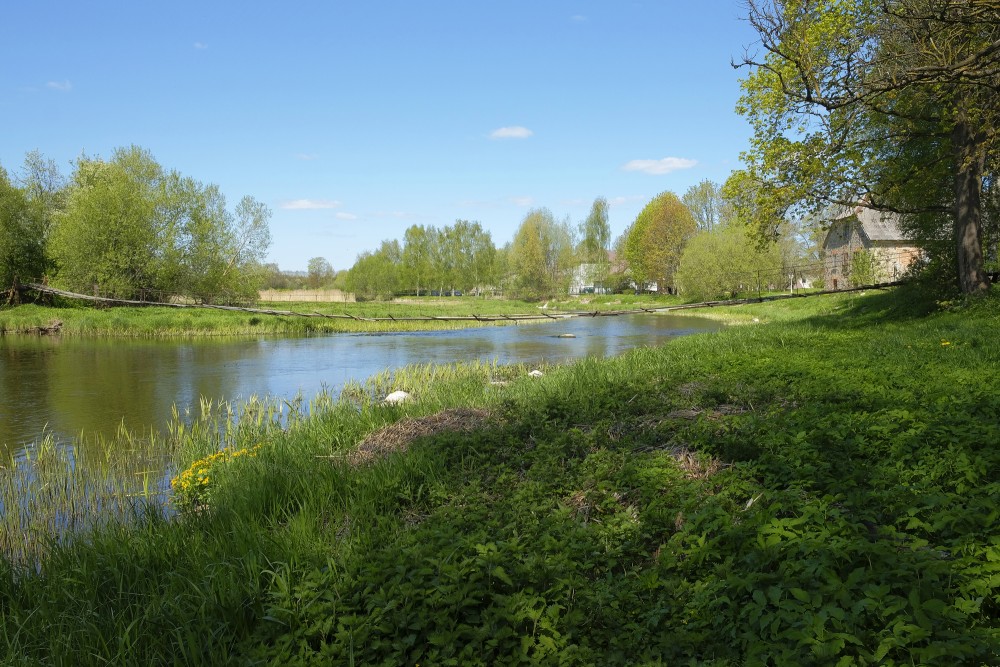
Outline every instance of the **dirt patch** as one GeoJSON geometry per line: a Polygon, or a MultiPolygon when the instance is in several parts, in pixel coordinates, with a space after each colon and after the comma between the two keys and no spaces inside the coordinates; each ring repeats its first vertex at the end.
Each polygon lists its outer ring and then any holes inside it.
{"type": "Polygon", "coordinates": [[[724,467],[721,461],[715,458],[699,456],[694,451],[679,447],[675,447],[666,451],[675,461],[687,478],[697,480],[707,479],[719,471],[724,467]]]}
{"type": "Polygon", "coordinates": [[[481,428],[491,416],[490,412],[484,409],[456,408],[417,418],[407,418],[386,426],[372,433],[359,443],[355,449],[347,454],[347,460],[353,465],[359,465],[371,462],[376,459],[385,457],[394,452],[405,451],[414,440],[447,432],[455,432],[468,433],[481,428]]]}

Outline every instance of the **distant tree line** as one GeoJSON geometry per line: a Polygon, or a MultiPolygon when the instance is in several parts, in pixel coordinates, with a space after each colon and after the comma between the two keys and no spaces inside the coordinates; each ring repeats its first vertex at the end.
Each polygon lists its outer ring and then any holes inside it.
{"type": "Polygon", "coordinates": [[[83,156],[77,159],[69,179],[62,176],[54,162],[34,152],[28,154],[21,172],[11,176],[0,166],[0,284],[9,286],[15,281],[46,280],[70,291],[107,294],[119,298],[142,299],[162,298],[162,294],[179,295],[203,301],[255,298],[266,276],[263,260],[270,243],[270,209],[250,196],[242,198],[231,210],[217,185],[203,183],[162,167],[148,151],[136,146],[116,149],[109,159],[83,156]]]}
{"type": "Polygon", "coordinates": [[[496,248],[490,234],[477,223],[462,220],[440,229],[415,225],[407,229],[402,240],[384,240],[376,250],[363,252],[351,268],[338,274],[334,284],[364,299],[386,299],[401,295],[494,294],[536,301],[567,294],[573,285],[602,292],[656,291],[709,299],[726,297],[747,288],[747,275],[782,272],[784,267],[801,264],[819,249],[812,226],[786,221],[778,229],[774,243],[761,244],[736,214],[731,184],[721,185],[706,180],[690,188],[681,198],[671,192],[660,193],[647,204],[628,228],[612,243],[606,199],[596,198],[586,219],[575,226],[567,219],[559,220],[546,208],[533,209],[524,216],[511,242],[496,248]]]}
{"type": "Polygon", "coordinates": [[[499,248],[479,222],[459,220],[442,228],[413,224],[400,239],[384,240],[377,249],[362,252],[349,270],[336,272],[324,257],[310,258],[307,272],[282,271],[277,265],[262,263],[270,241],[268,207],[246,196],[231,211],[219,189],[162,167],[146,150],[133,146],[116,150],[109,159],[80,157],[68,179],[38,153],[29,154],[21,171],[12,177],[0,167],[0,283],[44,279],[75,292],[111,294],[123,298],[161,298],[164,293],[205,301],[255,298],[260,288],[295,289],[340,288],[362,299],[386,299],[402,295],[501,295],[539,301],[577,291],[653,290],[709,300],[746,290],[749,276],[762,273],[781,274],[784,268],[803,264],[819,253],[816,225],[780,220],[765,244],[747,214],[744,175],[738,171],[724,186],[706,180],[690,188],[682,197],[666,191],[651,199],[620,237],[612,242],[607,200],[598,197],[586,218],[576,226],[541,207],[526,213],[512,240],[499,248]]]}

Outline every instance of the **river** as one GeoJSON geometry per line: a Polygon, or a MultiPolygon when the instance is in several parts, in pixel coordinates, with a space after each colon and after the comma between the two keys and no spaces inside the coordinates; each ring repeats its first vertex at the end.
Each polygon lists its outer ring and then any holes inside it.
{"type": "Polygon", "coordinates": [[[633,347],[658,345],[680,335],[717,330],[720,325],[709,320],[660,314],[570,319],[538,323],[430,332],[412,332],[374,335],[344,334],[305,337],[240,339],[228,338],[151,340],[0,336],[0,447],[10,453],[37,440],[45,430],[59,440],[69,440],[80,434],[112,436],[121,424],[138,433],[162,429],[170,418],[172,407],[197,409],[201,397],[239,401],[254,395],[289,399],[301,395],[308,399],[326,387],[336,394],[349,380],[362,380],[378,372],[407,365],[479,360],[512,363],[560,362],[587,356],[613,356],[633,347]],[[576,338],[559,338],[559,334],[573,334],[576,338]]]}

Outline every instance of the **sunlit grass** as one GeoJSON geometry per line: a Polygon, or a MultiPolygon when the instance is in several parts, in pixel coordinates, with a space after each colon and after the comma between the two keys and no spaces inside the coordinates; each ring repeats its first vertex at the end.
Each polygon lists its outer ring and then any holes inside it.
{"type": "Polygon", "coordinates": [[[100,308],[85,304],[67,303],[61,307],[45,307],[32,304],[0,309],[0,334],[11,334],[48,326],[57,321],[63,323],[59,335],[117,337],[298,335],[325,333],[376,333],[396,331],[444,330],[486,326],[500,326],[510,323],[505,321],[449,320],[409,320],[405,318],[452,317],[467,318],[550,314],[656,308],[678,303],[677,297],[658,297],[654,295],[590,296],[556,299],[543,303],[471,297],[412,297],[393,302],[337,303],[261,303],[258,308],[336,317],[310,317],[239,312],[210,309],[178,309],[163,307],[122,307],[100,308]]]}

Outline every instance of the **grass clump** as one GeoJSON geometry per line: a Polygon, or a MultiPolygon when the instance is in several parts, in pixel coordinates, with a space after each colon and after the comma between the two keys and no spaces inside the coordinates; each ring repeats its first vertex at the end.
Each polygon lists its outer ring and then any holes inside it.
{"type": "MultiPolygon", "coordinates": [[[[739,327],[610,358],[545,369],[543,378],[474,364],[437,373],[421,366],[378,378],[336,400],[326,396],[299,419],[283,423],[262,407],[226,438],[226,447],[262,447],[213,469],[208,508],[171,520],[155,515],[54,548],[36,570],[5,562],[0,584],[1,645],[9,660],[62,664],[608,664],[983,665],[1000,663],[1000,390],[1000,305],[994,298],[969,307],[919,312],[892,292],[858,297],[835,296],[810,310],[793,301],[759,306],[760,326],[739,327]],[[388,406],[378,396],[406,386],[415,399],[388,406]]],[[[212,453],[208,427],[191,444],[178,444],[187,463],[212,453]]]]}

